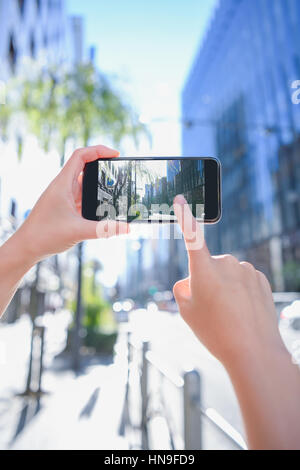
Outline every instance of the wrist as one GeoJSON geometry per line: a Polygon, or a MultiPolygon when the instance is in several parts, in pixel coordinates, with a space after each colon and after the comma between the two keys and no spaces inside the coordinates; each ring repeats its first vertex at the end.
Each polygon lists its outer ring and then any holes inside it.
{"type": "Polygon", "coordinates": [[[279,362],[287,361],[291,361],[290,355],[285,346],[281,338],[278,333],[278,338],[277,338],[267,343],[259,344],[253,344],[250,348],[242,350],[235,354],[227,356],[224,361],[222,361],[225,368],[231,378],[240,377],[244,374],[248,374],[253,369],[258,377],[260,372],[264,374],[268,370],[279,362]]]}
{"type": "Polygon", "coordinates": [[[19,230],[7,240],[5,244],[1,248],[1,259],[4,260],[6,265],[10,266],[13,271],[21,277],[35,265],[39,261],[30,250],[29,246],[26,242],[26,238],[24,238],[22,233],[19,230]]]}

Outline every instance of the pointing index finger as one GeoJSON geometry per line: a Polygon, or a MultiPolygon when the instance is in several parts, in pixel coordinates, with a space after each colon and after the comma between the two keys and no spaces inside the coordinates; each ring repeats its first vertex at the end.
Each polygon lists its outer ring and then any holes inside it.
{"type": "Polygon", "coordinates": [[[179,224],[183,233],[189,257],[191,275],[195,268],[199,269],[203,264],[210,260],[210,254],[206,245],[204,235],[204,224],[199,222],[195,219],[187,202],[183,195],[178,195],[174,201],[174,210],[179,224]]]}

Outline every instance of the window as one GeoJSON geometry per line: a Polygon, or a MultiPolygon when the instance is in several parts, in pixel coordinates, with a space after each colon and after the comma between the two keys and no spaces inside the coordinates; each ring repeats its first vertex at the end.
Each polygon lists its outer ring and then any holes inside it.
{"type": "Polygon", "coordinates": [[[15,45],[15,41],[13,35],[11,35],[9,40],[8,53],[8,59],[9,63],[12,73],[14,73],[17,60],[17,51],[15,45]]]}
{"type": "Polygon", "coordinates": [[[24,15],[25,5],[25,0],[18,0],[19,8],[20,12],[22,16],[24,15]]]}
{"type": "Polygon", "coordinates": [[[36,56],[36,45],[34,37],[34,36],[33,32],[31,35],[30,42],[30,53],[32,58],[34,59],[36,56]]]}
{"type": "Polygon", "coordinates": [[[41,0],[36,0],[36,7],[39,14],[41,11],[41,0]]]}

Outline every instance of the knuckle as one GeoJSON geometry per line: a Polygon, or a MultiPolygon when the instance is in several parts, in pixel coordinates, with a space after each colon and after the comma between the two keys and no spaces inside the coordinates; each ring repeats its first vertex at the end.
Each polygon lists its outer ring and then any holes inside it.
{"type": "Polygon", "coordinates": [[[254,273],[256,270],[252,264],[248,262],[241,262],[240,265],[247,269],[250,272],[254,273]]]}
{"type": "Polygon", "coordinates": [[[84,149],[85,148],[80,148],[82,147],[78,148],[74,151],[73,156],[76,159],[81,159],[84,149]]]}
{"type": "Polygon", "coordinates": [[[234,256],[229,254],[224,257],[224,261],[228,264],[232,265],[236,265],[238,264],[238,260],[234,256]]]}
{"type": "Polygon", "coordinates": [[[269,286],[270,286],[269,280],[268,279],[265,274],[258,270],[256,270],[256,272],[260,280],[265,284],[269,286]]]}
{"type": "Polygon", "coordinates": [[[173,289],[173,293],[175,298],[179,298],[181,290],[182,281],[178,281],[174,286],[173,289]]]}
{"type": "Polygon", "coordinates": [[[187,300],[187,288],[186,290],[188,280],[186,278],[185,280],[181,280],[176,283],[173,288],[173,293],[176,300],[176,301],[181,302],[184,300],[187,300]]]}

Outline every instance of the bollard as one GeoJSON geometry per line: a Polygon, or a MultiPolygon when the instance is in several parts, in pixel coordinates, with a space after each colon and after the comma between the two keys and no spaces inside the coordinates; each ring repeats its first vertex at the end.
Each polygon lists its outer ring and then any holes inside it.
{"type": "Polygon", "coordinates": [[[26,384],[26,388],[24,394],[25,395],[30,395],[31,391],[32,372],[33,358],[34,338],[35,332],[35,328],[33,324],[32,327],[31,340],[30,351],[29,362],[27,378],[26,384]]]}
{"type": "Polygon", "coordinates": [[[129,409],[129,387],[130,375],[131,353],[131,343],[130,345],[131,333],[127,331],[127,377],[125,393],[123,410],[122,417],[119,428],[119,433],[121,436],[125,436],[126,431],[126,427],[130,424],[129,409]]]}
{"type": "Polygon", "coordinates": [[[146,356],[149,349],[149,342],[143,342],[142,355],[141,381],[141,397],[142,403],[141,408],[141,444],[142,450],[149,450],[148,422],[147,412],[148,406],[148,362],[146,356]]]}
{"type": "Polygon", "coordinates": [[[131,337],[131,332],[127,332],[127,353],[128,365],[128,369],[130,365],[132,360],[132,354],[131,337]]]}
{"type": "Polygon", "coordinates": [[[20,315],[21,305],[21,300],[22,290],[20,287],[16,292],[10,304],[7,309],[5,316],[5,319],[8,324],[12,324],[17,320],[20,315]]]}
{"type": "Polygon", "coordinates": [[[42,387],[43,364],[44,350],[45,327],[40,327],[33,324],[31,339],[31,343],[29,361],[29,365],[25,392],[20,395],[22,396],[39,396],[43,394],[42,387]],[[36,370],[35,366],[34,368],[35,356],[34,351],[36,348],[37,339],[39,343],[38,348],[38,377],[34,377],[32,372],[36,370]],[[33,388],[33,385],[34,381],[37,387],[33,388]]]}
{"type": "Polygon", "coordinates": [[[201,413],[201,381],[199,372],[193,369],[192,371],[186,372],[184,376],[184,436],[185,450],[202,450],[202,436],[201,413]]]}
{"type": "Polygon", "coordinates": [[[39,327],[40,333],[40,349],[39,368],[39,372],[38,387],[37,394],[39,395],[43,394],[42,387],[43,364],[44,353],[45,333],[45,327],[39,327]]]}

